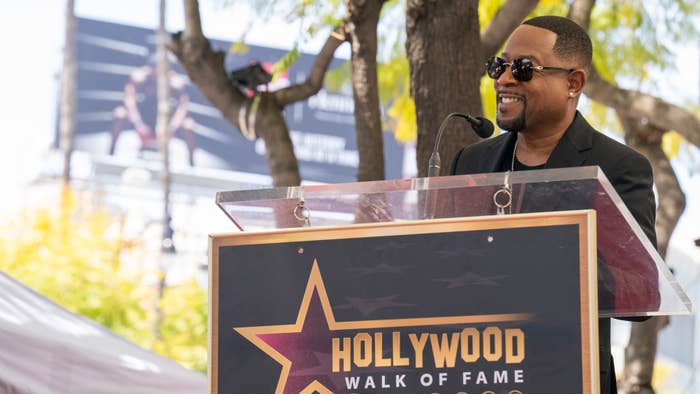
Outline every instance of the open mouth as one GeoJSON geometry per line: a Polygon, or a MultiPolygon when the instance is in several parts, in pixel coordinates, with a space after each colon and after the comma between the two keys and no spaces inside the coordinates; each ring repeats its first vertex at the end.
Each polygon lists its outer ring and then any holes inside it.
{"type": "Polygon", "coordinates": [[[514,116],[520,111],[524,108],[525,98],[524,96],[518,94],[506,93],[499,93],[497,96],[497,110],[501,116],[514,116]]]}
{"type": "Polygon", "coordinates": [[[502,97],[501,99],[501,103],[507,104],[514,103],[520,101],[521,101],[521,99],[514,97],[502,97]]]}
{"type": "Polygon", "coordinates": [[[500,104],[511,104],[520,102],[524,101],[524,97],[521,95],[512,94],[506,93],[499,93],[497,97],[497,103],[500,104]]]}

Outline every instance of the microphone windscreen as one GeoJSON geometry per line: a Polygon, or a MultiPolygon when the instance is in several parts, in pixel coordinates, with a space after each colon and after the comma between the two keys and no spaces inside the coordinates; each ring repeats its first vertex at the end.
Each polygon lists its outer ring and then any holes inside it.
{"type": "Polygon", "coordinates": [[[489,138],[493,134],[494,130],[494,126],[492,122],[486,118],[482,116],[477,116],[476,118],[479,122],[479,124],[471,123],[473,128],[477,135],[478,135],[482,138],[489,138]]]}

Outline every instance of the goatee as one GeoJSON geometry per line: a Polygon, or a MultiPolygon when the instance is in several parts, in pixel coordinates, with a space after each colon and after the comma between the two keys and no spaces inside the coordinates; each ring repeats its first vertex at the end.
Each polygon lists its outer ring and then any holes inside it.
{"type": "Polygon", "coordinates": [[[500,117],[500,113],[497,111],[496,123],[500,129],[505,130],[511,132],[519,132],[525,129],[526,121],[525,117],[527,102],[523,99],[523,107],[519,115],[511,119],[505,120],[500,117]]]}

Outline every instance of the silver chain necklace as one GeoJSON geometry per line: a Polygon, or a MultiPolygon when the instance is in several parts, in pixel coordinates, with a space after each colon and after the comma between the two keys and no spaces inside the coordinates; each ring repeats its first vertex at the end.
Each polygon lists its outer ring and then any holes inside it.
{"type": "Polygon", "coordinates": [[[514,171],[514,166],[516,158],[516,153],[518,141],[516,135],[516,141],[513,150],[511,161],[511,169],[505,173],[504,183],[501,188],[494,193],[493,197],[493,201],[497,208],[497,214],[500,215],[508,213],[508,214],[512,213],[512,186],[510,182],[510,173],[514,171]]]}

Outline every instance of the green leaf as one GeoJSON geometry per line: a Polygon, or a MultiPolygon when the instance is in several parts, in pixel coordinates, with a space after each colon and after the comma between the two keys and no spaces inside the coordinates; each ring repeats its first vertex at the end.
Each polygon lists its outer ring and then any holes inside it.
{"type": "Polygon", "coordinates": [[[241,41],[236,41],[231,44],[229,48],[229,53],[236,54],[244,55],[248,53],[249,49],[248,45],[245,42],[241,41]]]}
{"type": "Polygon", "coordinates": [[[351,76],[351,72],[350,61],[346,61],[339,66],[333,69],[328,70],[325,75],[324,80],[324,85],[327,90],[335,92],[341,91],[343,87],[347,85],[350,81],[351,76]]]}
{"type": "Polygon", "coordinates": [[[20,213],[18,218],[0,224],[0,269],[71,311],[86,316],[138,344],[172,358],[186,366],[204,371],[206,367],[207,303],[206,293],[192,279],[176,289],[167,289],[161,303],[164,313],[163,325],[169,334],[155,339],[151,328],[155,318],[153,306],[158,302],[158,293],[146,278],[151,274],[140,266],[155,265],[140,243],[123,236],[124,219],[113,216],[90,203],[95,199],[89,194],[65,190],[57,205],[20,213]],[[123,259],[130,254],[132,259],[127,263],[123,259]],[[138,255],[142,261],[133,261],[138,255]]]}
{"type": "Polygon", "coordinates": [[[300,54],[297,45],[294,48],[273,64],[272,70],[273,76],[273,81],[277,79],[280,75],[289,69],[294,62],[299,58],[300,54]]]}

